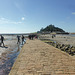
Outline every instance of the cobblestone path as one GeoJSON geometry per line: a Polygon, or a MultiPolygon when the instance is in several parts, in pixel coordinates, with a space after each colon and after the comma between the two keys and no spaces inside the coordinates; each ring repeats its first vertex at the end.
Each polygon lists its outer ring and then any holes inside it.
{"type": "Polygon", "coordinates": [[[75,59],[73,55],[73,57],[64,52],[63,52],[60,50],[56,48],[54,48],[54,47],[47,44],[39,40],[27,40],[27,42],[23,47],[17,59],[16,60],[16,61],[13,66],[11,72],[10,71],[9,75],[75,75],[75,59]]]}

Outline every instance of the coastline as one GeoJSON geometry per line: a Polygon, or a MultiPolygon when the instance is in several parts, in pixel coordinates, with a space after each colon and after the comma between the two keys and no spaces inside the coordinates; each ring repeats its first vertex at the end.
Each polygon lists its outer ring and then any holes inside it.
{"type": "Polygon", "coordinates": [[[53,35],[41,35],[39,39],[44,42],[53,46],[56,48],[60,49],[60,50],[65,52],[72,56],[74,56],[75,54],[75,39],[74,41],[75,37],[74,36],[64,35],[55,35],[53,38],[53,35]]]}
{"type": "Polygon", "coordinates": [[[8,35],[4,36],[5,40],[4,41],[5,47],[1,46],[0,49],[0,75],[8,75],[9,71],[10,73],[11,67],[12,67],[14,62],[20,51],[20,44],[17,44],[17,40],[16,36],[9,36],[8,35]]]}
{"type": "MultiPolygon", "coordinates": [[[[19,47],[21,46],[17,44],[17,38],[16,38],[16,35],[14,36],[13,34],[12,36],[8,36],[8,35],[4,36],[5,40],[4,40],[5,47],[0,47],[0,66],[2,66],[2,67],[0,67],[0,73],[1,75],[8,75],[9,71],[11,70],[11,67],[12,67],[13,63],[15,60],[19,52],[19,47]],[[5,65],[6,63],[11,62],[10,64],[5,65]],[[16,55],[16,57],[15,56],[14,57],[12,57],[13,55],[16,55]],[[5,67],[3,67],[3,66],[6,66],[6,70],[5,67]],[[12,58],[10,58],[11,56],[12,58]],[[12,59],[14,59],[12,60],[12,59]],[[7,62],[6,61],[7,61],[7,62]],[[3,68],[2,67],[3,67],[3,68]],[[7,73],[7,74],[6,73],[7,73]]],[[[56,35],[56,37],[52,38],[52,35],[48,34],[47,35],[41,35],[41,36],[39,36],[39,39],[50,39],[50,40],[56,41],[62,44],[69,44],[75,46],[75,40],[74,40],[75,38],[74,36],[69,36],[69,35],[56,35]]]]}
{"type": "Polygon", "coordinates": [[[48,39],[61,43],[59,44],[64,44],[69,45],[67,44],[74,46],[75,46],[75,34],[74,36],[70,35],[56,35],[56,37],[52,38],[52,35],[48,34],[44,35],[42,35],[38,38],[41,39],[48,39]]]}

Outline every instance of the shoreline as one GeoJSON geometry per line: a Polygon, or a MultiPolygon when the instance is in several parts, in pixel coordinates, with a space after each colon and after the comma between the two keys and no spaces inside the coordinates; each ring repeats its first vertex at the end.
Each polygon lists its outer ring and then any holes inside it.
{"type": "Polygon", "coordinates": [[[8,75],[15,61],[17,57],[20,52],[21,51],[16,48],[11,51],[9,53],[8,51],[2,54],[0,61],[0,75],[8,75]]]}
{"type": "Polygon", "coordinates": [[[56,48],[60,49],[60,50],[65,52],[72,56],[74,56],[75,54],[75,39],[74,41],[75,37],[63,35],[57,35],[54,37],[53,37],[50,35],[42,35],[41,37],[40,35],[40,40],[55,47],[56,48]]]}
{"type": "Polygon", "coordinates": [[[4,36],[5,40],[4,41],[5,47],[0,47],[0,75],[8,75],[10,71],[12,66],[13,66],[14,62],[20,51],[21,46],[19,45],[21,44],[17,44],[17,40],[16,36],[4,36]]]}
{"type": "Polygon", "coordinates": [[[56,35],[56,37],[52,38],[52,35],[48,34],[46,35],[40,35],[39,39],[48,39],[53,40],[61,44],[67,44],[65,45],[71,44],[69,45],[75,46],[75,36],[65,35],[56,35]]]}

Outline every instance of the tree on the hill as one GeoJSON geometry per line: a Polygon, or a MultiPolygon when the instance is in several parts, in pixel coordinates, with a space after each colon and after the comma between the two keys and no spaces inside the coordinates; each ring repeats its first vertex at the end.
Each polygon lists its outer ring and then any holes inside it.
{"type": "Polygon", "coordinates": [[[63,29],[56,27],[55,26],[51,24],[52,25],[50,25],[45,28],[41,28],[40,31],[41,32],[47,32],[45,31],[52,32],[65,32],[63,29]]]}

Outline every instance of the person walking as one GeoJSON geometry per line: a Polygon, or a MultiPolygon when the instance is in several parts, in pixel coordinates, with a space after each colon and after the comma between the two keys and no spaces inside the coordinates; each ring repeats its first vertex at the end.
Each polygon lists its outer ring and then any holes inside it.
{"type": "Polygon", "coordinates": [[[24,42],[24,36],[22,34],[22,46],[24,42]]]}
{"type": "Polygon", "coordinates": [[[17,41],[18,39],[17,44],[20,43],[20,36],[17,36],[17,41]]]}
{"type": "Polygon", "coordinates": [[[1,44],[2,46],[2,43],[4,48],[4,44],[3,40],[4,42],[4,38],[1,34],[1,44]]]}

